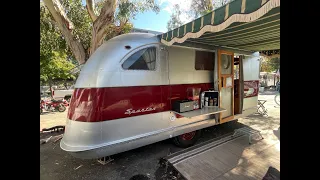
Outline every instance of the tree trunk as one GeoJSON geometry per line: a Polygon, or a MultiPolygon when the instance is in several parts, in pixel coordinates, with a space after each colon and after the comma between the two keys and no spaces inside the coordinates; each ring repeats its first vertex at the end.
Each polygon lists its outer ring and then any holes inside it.
{"type": "Polygon", "coordinates": [[[52,85],[51,81],[49,81],[50,95],[53,100],[53,92],[52,85]]]}
{"type": "Polygon", "coordinates": [[[66,15],[64,9],[59,1],[60,0],[43,0],[43,1],[53,17],[58,27],[66,40],[66,41],[72,52],[79,64],[83,64],[96,49],[102,44],[105,37],[107,33],[106,29],[114,22],[114,15],[116,10],[117,0],[106,0],[102,8],[99,16],[96,16],[94,12],[94,4],[92,0],[86,0],[87,4],[87,9],[90,16],[93,22],[91,45],[89,52],[86,52],[83,46],[80,41],[75,38],[72,33],[73,25],[66,15]]]}
{"type": "Polygon", "coordinates": [[[67,90],[68,90],[68,86],[67,83],[63,83],[63,84],[66,89],[67,90]]]}
{"type": "Polygon", "coordinates": [[[61,4],[58,0],[43,0],[44,3],[50,12],[58,26],[72,52],[79,64],[82,64],[86,62],[87,56],[84,48],[80,41],[76,39],[75,38],[72,33],[73,26],[72,22],[68,19],[61,4]]]}
{"type": "Polygon", "coordinates": [[[95,7],[95,5],[93,1],[94,0],[86,0],[86,7],[90,17],[91,18],[93,22],[97,19],[97,17],[94,11],[95,7]]]}
{"type": "Polygon", "coordinates": [[[106,31],[107,27],[111,25],[113,23],[114,19],[114,15],[116,8],[117,0],[106,0],[101,10],[100,14],[93,23],[92,35],[90,51],[89,53],[90,55],[102,44],[105,37],[107,33],[106,31]]]}

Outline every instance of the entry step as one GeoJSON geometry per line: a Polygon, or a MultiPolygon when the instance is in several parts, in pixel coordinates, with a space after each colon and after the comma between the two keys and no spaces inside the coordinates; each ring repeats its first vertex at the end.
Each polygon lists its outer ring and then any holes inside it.
{"type": "Polygon", "coordinates": [[[233,135],[231,136],[235,136],[240,134],[245,135],[249,137],[249,144],[253,143],[252,142],[252,137],[256,135],[257,136],[258,136],[262,139],[264,139],[261,134],[259,130],[256,130],[249,127],[242,127],[244,128],[240,128],[235,130],[233,135]]]}

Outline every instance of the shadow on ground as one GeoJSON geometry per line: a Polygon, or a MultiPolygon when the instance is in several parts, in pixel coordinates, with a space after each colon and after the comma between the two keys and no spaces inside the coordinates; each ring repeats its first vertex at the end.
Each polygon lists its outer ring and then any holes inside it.
{"type": "MultiPolygon", "coordinates": [[[[157,178],[155,179],[166,180],[176,179],[183,180],[187,180],[183,176],[183,174],[191,179],[197,177],[201,179],[216,179],[214,178],[223,179],[243,179],[254,180],[263,178],[267,172],[269,165],[272,164],[279,168],[279,161],[276,162],[279,156],[272,148],[269,142],[257,137],[253,143],[249,145],[247,137],[242,137],[240,141],[236,141],[232,143],[228,143],[220,145],[200,154],[196,159],[188,159],[180,161],[176,166],[182,174],[180,174],[165,158],[160,162],[160,166],[155,173],[157,178]],[[191,168],[190,170],[189,164],[198,164],[195,166],[200,168],[195,171],[191,168]],[[208,164],[208,161],[221,162],[212,166],[208,164]],[[219,165],[219,170],[215,168],[219,165]]],[[[182,151],[168,158],[170,158],[179,155],[184,151],[190,151],[212,142],[210,139],[210,141],[199,144],[198,147],[191,147],[182,151]]],[[[247,126],[240,123],[240,127],[247,126]]]]}
{"type": "MultiPolygon", "coordinates": [[[[164,163],[162,158],[172,153],[182,150],[181,148],[174,146],[170,139],[156,143],[129,151],[112,156],[113,161],[111,163],[104,165],[99,164],[96,160],[85,160],[77,159],[60,149],[59,142],[40,145],[40,179],[48,180],[79,179],[99,179],[103,180],[110,179],[119,179],[132,180],[141,178],[141,180],[148,178],[158,180],[185,179],[171,167],[164,163]]],[[[243,124],[236,121],[231,122],[204,129],[203,128],[202,135],[197,144],[222,136],[229,133],[232,133],[235,129],[246,126],[243,124]]],[[[45,138],[52,135],[53,136],[61,134],[61,132],[47,133],[39,138],[45,138]]],[[[254,117],[249,118],[253,123],[259,123],[264,124],[259,121],[255,122],[254,117]]],[[[267,118],[271,122],[273,122],[272,118],[267,118]]]]}
{"type": "Polygon", "coordinates": [[[277,130],[273,130],[274,135],[278,138],[279,142],[280,140],[280,125],[279,128],[277,130]]]}
{"type": "Polygon", "coordinates": [[[280,123],[280,119],[278,117],[270,116],[263,116],[259,114],[254,114],[241,119],[241,123],[243,123],[251,127],[258,128],[260,131],[271,130],[278,128],[280,123]]]}
{"type": "MultiPolygon", "coordinates": [[[[139,175],[133,178],[149,176],[149,178],[158,180],[170,179],[170,176],[175,174],[172,170],[161,167],[161,159],[166,156],[183,149],[173,145],[172,140],[168,139],[163,141],[125,152],[112,156],[113,161],[111,163],[104,165],[99,164],[96,160],[85,160],[77,159],[60,149],[59,142],[40,145],[40,179],[48,180],[79,179],[99,179],[103,180],[110,179],[123,179],[128,180],[134,176],[139,175]]],[[[231,122],[203,129],[201,137],[198,142],[199,143],[215,138],[234,131],[236,129],[245,125],[234,121],[231,122]]],[[[55,134],[47,133],[41,136],[40,139],[58,135],[60,134],[56,132],[55,134]]]]}

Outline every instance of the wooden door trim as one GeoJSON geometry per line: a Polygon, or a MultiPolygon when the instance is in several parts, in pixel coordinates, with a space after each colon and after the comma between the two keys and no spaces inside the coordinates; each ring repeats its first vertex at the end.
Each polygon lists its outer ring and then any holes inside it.
{"type": "MultiPolygon", "coordinates": [[[[224,84],[227,77],[232,77],[232,87],[227,87],[231,89],[233,93],[232,94],[232,115],[225,118],[222,118],[222,113],[219,113],[219,122],[222,123],[227,122],[234,119],[234,83],[234,67],[233,69],[234,61],[234,52],[222,50],[219,49],[217,52],[218,52],[218,82],[219,94],[220,94],[222,87],[221,77],[222,78],[224,78],[224,84]],[[231,74],[221,74],[221,54],[224,54],[229,55],[232,57],[231,60],[231,74]]],[[[219,107],[221,107],[221,98],[219,98],[219,107]]],[[[224,86],[223,88],[225,88],[224,86]]]]}
{"type": "Polygon", "coordinates": [[[219,50],[220,52],[220,54],[232,55],[232,58],[234,56],[234,52],[223,50],[219,50]]]}

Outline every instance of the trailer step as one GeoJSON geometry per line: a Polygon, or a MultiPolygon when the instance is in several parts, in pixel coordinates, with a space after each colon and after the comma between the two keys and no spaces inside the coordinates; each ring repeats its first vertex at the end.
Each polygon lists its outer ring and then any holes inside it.
{"type": "Polygon", "coordinates": [[[253,136],[257,135],[261,137],[261,140],[264,139],[259,130],[256,130],[248,127],[244,127],[242,128],[236,129],[233,135],[231,136],[241,135],[239,134],[244,135],[245,135],[249,137],[249,144],[253,143],[252,142],[252,136],[253,136]]]}
{"type": "Polygon", "coordinates": [[[231,134],[227,136],[217,140],[203,143],[199,144],[197,147],[193,147],[185,149],[182,153],[175,153],[166,158],[172,165],[176,164],[183,160],[190,158],[206,151],[213,148],[228,142],[236,139],[243,136],[242,134],[238,134],[234,135],[231,134]]]}

